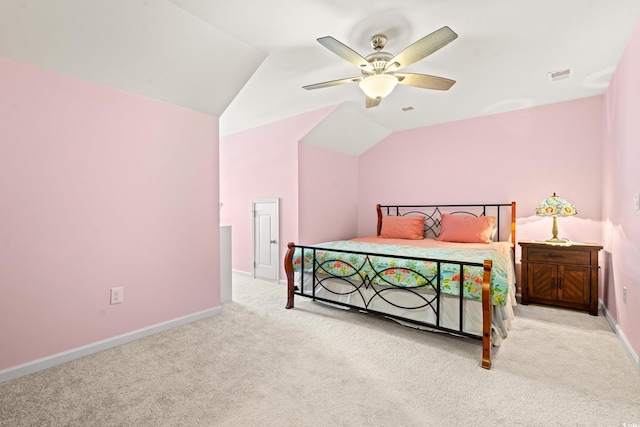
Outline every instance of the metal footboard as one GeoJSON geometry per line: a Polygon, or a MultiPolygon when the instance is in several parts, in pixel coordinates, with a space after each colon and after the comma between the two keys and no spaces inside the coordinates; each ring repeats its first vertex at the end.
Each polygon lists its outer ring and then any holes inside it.
{"type": "Polygon", "coordinates": [[[285,263],[288,285],[287,309],[293,308],[295,295],[383,316],[460,336],[483,340],[483,355],[482,366],[488,369],[490,365],[491,337],[491,312],[490,292],[491,262],[477,263],[404,256],[389,255],[297,245],[289,243],[285,263]],[[483,287],[483,326],[481,334],[475,334],[465,331],[463,284],[464,270],[469,267],[484,268],[483,287]],[[443,264],[454,265],[459,269],[459,278],[458,295],[447,295],[448,298],[456,298],[458,306],[458,329],[444,325],[442,321],[443,298],[441,269],[443,264]],[[402,286],[388,278],[399,268],[395,267],[376,268],[370,257],[382,257],[432,263],[436,266],[434,274],[426,275],[422,272],[409,268],[401,267],[405,274],[409,273],[417,277],[419,284],[412,286],[402,286]],[[311,262],[305,265],[305,257],[301,256],[301,264],[294,269],[293,262],[295,250],[311,252],[311,262]],[[399,304],[396,299],[389,296],[394,293],[407,293],[415,304],[399,304]],[[409,313],[416,310],[428,310],[431,314],[421,321],[409,313]],[[336,263],[344,263],[343,274],[335,274],[328,266],[336,263]],[[317,254],[321,251],[342,255],[319,260],[317,254]],[[364,260],[358,264],[348,261],[350,254],[364,256],[364,260]],[[329,284],[342,284],[338,292],[329,284]],[[349,297],[347,302],[339,300],[345,296],[349,297]],[[426,318],[436,319],[429,322],[426,318]],[[406,315],[397,313],[406,311],[406,315]]]}

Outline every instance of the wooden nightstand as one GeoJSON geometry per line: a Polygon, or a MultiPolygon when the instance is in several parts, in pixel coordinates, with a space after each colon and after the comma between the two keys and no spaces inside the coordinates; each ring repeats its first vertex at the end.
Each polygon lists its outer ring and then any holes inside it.
{"type": "Polygon", "coordinates": [[[598,316],[598,255],[603,246],[594,243],[554,244],[536,241],[519,241],[522,250],[521,261],[521,280],[522,304],[535,303],[585,310],[592,315],[598,316]]]}

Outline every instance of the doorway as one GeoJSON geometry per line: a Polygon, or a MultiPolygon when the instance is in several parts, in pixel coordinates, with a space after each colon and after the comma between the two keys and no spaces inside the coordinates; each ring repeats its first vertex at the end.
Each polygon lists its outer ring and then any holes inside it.
{"type": "Polygon", "coordinates": [[[277,282],[279,281],[279,268],[280,264],[279,257],[279,199],[265,199],[252,201],[253,225],[252,223],[253,246],[253,277],[267,280],[277,282]]]}

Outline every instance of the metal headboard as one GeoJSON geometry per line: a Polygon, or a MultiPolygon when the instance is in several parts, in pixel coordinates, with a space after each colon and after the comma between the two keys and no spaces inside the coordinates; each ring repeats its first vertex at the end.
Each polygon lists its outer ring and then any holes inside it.
{"type": "Polygon", "coordinates": [[[382,224],[382,216],[389,216],[422,215],[425,217],[425,237],[436,237],[440,234],[441,218],[442,214],[469,215],[477,217],[482,216],[496,216],[496,241],[509,240],[515,248],[516,236],[515,224],[516,218],[516,201],[509,203],[486,204],[442,205],[382,205],[378,204],[376,207],[378,215],[377,235],[380,235],[382,224]]]}

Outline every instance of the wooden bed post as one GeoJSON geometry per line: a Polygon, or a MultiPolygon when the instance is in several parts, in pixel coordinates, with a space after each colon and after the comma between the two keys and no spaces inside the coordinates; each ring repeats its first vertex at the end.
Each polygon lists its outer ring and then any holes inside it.
{"type": "Polygon", "coordinates": [[[284,265],[287,278],[287,303],[285,308],[289,309],[294,307],[294,291],[295,287],[294,285],[293,258],[294,253],[295,249],[295,245],[293,242],[289,242],[287,246],[288,248],[287,252],[285,256],[284,265]]]}
{"type": "Polygon", "coordinates": [[[381,205],[379,204],[376,205],[377,215],[378,219],[377,220],[377,236],[380,236],[381,232],[382,222],[382,218],[381,205]]]}
{"type": "Polygon", "coordinates": [[[491,349],[492,341],[491,343],[492,325],[492,309],[490,285],[492,262],[491,260],[484,260],[484,266],[482,296],[483,323],[482,344],[483,349],[482,360],[482,367],[486,369],[491,369],[491,349]]]}

